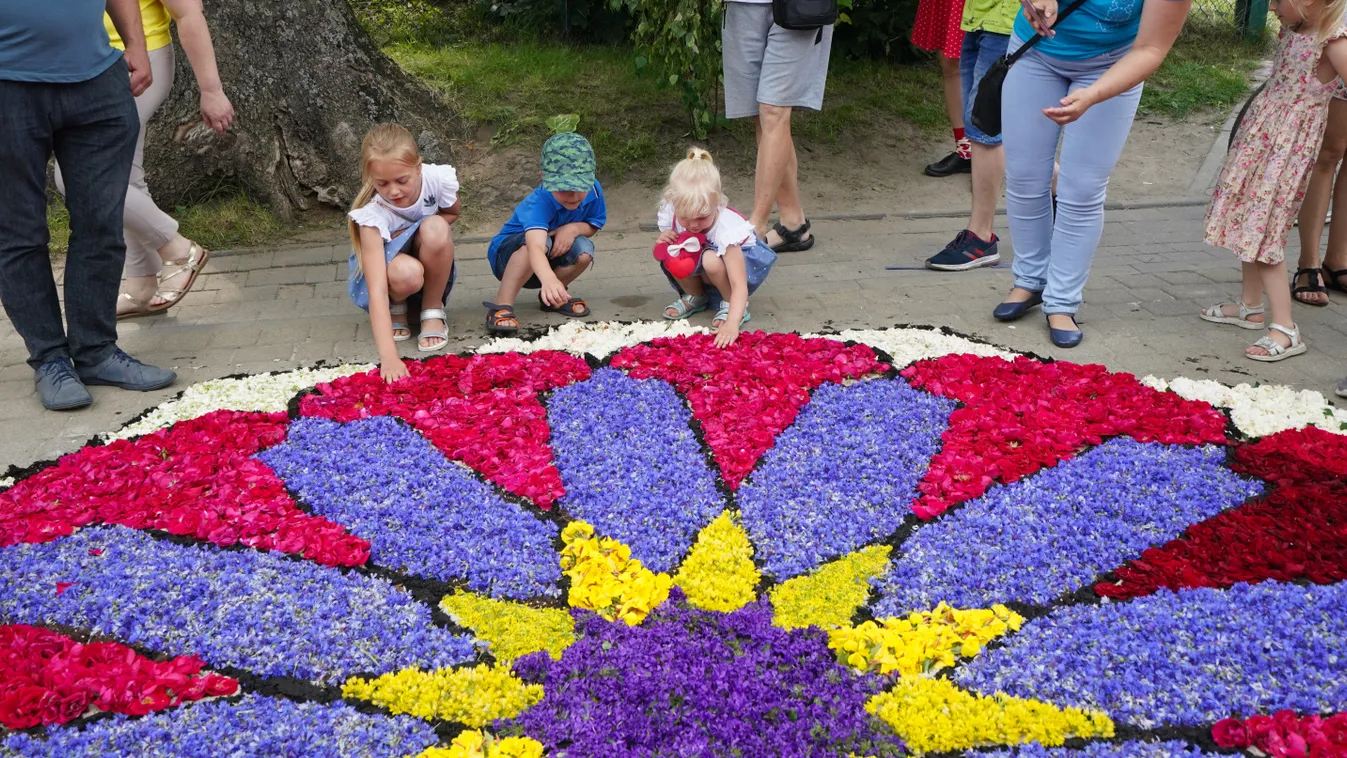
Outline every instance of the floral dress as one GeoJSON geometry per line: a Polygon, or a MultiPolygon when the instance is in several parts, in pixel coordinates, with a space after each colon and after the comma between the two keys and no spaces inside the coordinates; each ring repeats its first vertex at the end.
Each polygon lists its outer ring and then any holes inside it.
{"type": "MultiPolygon", "coordinates": [[[[1228,248],[1242,261],[1275,264],[1284,262],[1286,241],[1301,207],[1325,131],[1329,103],[1341,84],[1336,77],[1326,84],[1319,81],[1317,70],[1325,45],[1316,43],[1314,36],[1282,30],[1271,77],[1249,108],[1225,161],[1205,220],[1205,239],[1208,244],[1228,248]]],[[[1330,39],[1347,35],[1346,27],[1338,29],[1330,39]]]]}

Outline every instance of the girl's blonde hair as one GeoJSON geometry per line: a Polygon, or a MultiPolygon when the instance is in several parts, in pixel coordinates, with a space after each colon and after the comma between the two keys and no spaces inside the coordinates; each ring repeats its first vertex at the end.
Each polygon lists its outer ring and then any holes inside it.
{"type": "Polygon", "coordinates": [[[1347,11],[1347,0],[1325,0],[1323,9],[1313,31],[1317,44],[1324,44],[1344,24],[1344,15],[1347,11]]]}
{"type": "Polygon", "coordinates": [[[676,218],[698,218],[710,215],[728,203],[721,189],[721,176],[708,151],[698,147],[690,147],[685,158],[674,166],[668,183],[663,193],[663,201],[671,205],[676,218]]]}
{"type": "MultiPolygon", "coordinates": [[[[417,144],[408,130],[396,123],[381,123],[372,128],[362,141],[361,160],[361,172],[362,186],[351,206],[353,211],[363,207],[373,200],[376,193],[370,174],[370,166],[374,161],[385,160],[394,161],[413,166],[420,164],[421,158],[417,144]]],[[[356,258],[356,266],[361,264],[361,247],[359,226],[353,219],[348,226],[356,258]]]]}

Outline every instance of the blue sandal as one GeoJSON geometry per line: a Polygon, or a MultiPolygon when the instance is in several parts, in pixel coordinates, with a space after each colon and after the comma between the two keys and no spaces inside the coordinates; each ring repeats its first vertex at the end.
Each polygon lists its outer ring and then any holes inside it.
{"type": "MultiPolygon", "coordinates": [[[[727,321],[729,316],[730,306],[728,302],[723,301],[713,321],[713,328],[717,328],[716,321],[723,322],[727,321]]],[[[752,316],[746,305],[743,317],[741,318],[740,325],[741,327],[750,321],[752,316]]]]}
{"type": "Polygon", "coordinates": [[[665,319],[671,321],[685,319],[708,308],[709,302],[708,296],[691,296],[685,294],[673,303],[666,307],[663,313],[665,319]],[[669,316],[669,310],[675,311],[677,315],[669,316]]]}

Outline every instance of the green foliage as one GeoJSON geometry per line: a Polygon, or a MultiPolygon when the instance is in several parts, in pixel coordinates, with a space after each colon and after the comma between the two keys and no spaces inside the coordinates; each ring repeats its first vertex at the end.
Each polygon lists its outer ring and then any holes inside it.
{"type": "Polygon", "coordinates": [[[558,35],[565,39],[582,40],[593,43],[619,43],[627,37],[630,27],[630,18],[625,14],[610,7],[607,0],[476,0],[476,11],[484,18],[513,30],[543,37],[558,35]]]}
{"type": "Polygon", "coordinates": [[[380,46],[410,41],[441,42],[454,38],[458,22],[439,7],[426,0],[349,0],[362,26],[380,46]]]}
{"type": "Polygon", "coordinates": [[[546,119],[545,123],[548,129],[554,134],[572,133],[578,129],[580,118],[579,114],[563,114],[553,116],[546,119]]]}
{"type": "MultiPolygon", "coordinates": [[[[327,228],[322,218],[314,217],[299,227],[288,227],[263,205],[242,194],[230,189],[223,189],[196,203],[171,209],[170,214],[179,221],[181,234],[209,249],[216,250],[255,246],[275,242],[289,232],[302,231],[304,227],[327,228]]],[[[68,213],[60,196],[53,194],[49,200],[47,218],[51,237],[50,248],[54,255],[64,255],[67,251],[70,231],[68,213]]]]}
{"type": "Polygon", "coordinates": [[[699,139],[704,138],[713,124],[717,122],[720,110],[721,68],[721,30],[722,4],[717,0],[611,0],[613,8],[626,10],[635,21],[633,40],[637,47],[636,68],[638,73],[651,73],[660,87],[672,87],[679,91],[690,118],[692,134],[699,139]]]}
{"type": "Polygon", "coordinates": [[[1144,85],[1140,108],[1143,113],[1160,114],[1178,119],[1184,118],[1196,111],[1215,108],[1229,108],[1241,100],[1248,91],[1249,76],[1268,50],[1270,41],[1245,42],[1232,38],[1230,29],[1191,23],[1183,32],[1161,67],[1144,85]]]}
{"type": "Polygon", "coordinates": [[[918,0],[855,0],[854,4],[839,2],[844,17],[835,29],[833,41],[834,56],[841,54],[847,57],[898,60],[913,60],[919,56],[909,42],[917,10],[918,0]]]}

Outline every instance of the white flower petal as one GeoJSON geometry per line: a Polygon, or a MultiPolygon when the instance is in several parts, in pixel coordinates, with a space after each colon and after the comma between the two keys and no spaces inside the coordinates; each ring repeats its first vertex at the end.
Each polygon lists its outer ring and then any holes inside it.
{"type": "Polygon", "coordinates": [[[1347,434],[1347,412],[1333,407],[1319,391],[1299,390],[1283,385],[1262,385],[1255,387],[1245,383],[1231,387],[1212,380],[1197,380],[1180,377],[1167,381],[1148,375],[1141,382],[1157,389],[1170,391],[1190,400],[1202,400],[1219,407],[1228,408],[1233,422],[1242,433],[1253,438],[1262,437],[1282,431],[1307,426],[1316,426],[1332,433],[1347,434]]]}
{"type": "Polygon", "coordinates": [[[671,322],[639,322],[627,324],[616,322],[601,322],[589,323],[573,321],[551,330],[540,338],[530,341],[513,338],[498,338],[477,348],[477,353],[498,353],[509,352],[530,353],[541,350],[554,350],[579,355],[590,354],[601,359],[630,346],[649,341],[659,337],[669,337],[709,332],[705,327],[695,327],[682,320],[671,322]]]}
{"type": "Polygon", "coordinates": [[[821,336],[846,341],[857,341],[882,350],[892,357],[894,368],[901,369],[917,361],[937,358],[949,354],[971,354],[990,357],[994,356],[1009,360],[1015,357],[1014,353],[963,338],[944,334],[935,330],[896,328],[881,330],[847,330],[836,336],[820,335],[803,335],[807,337],[821,336]]]}

